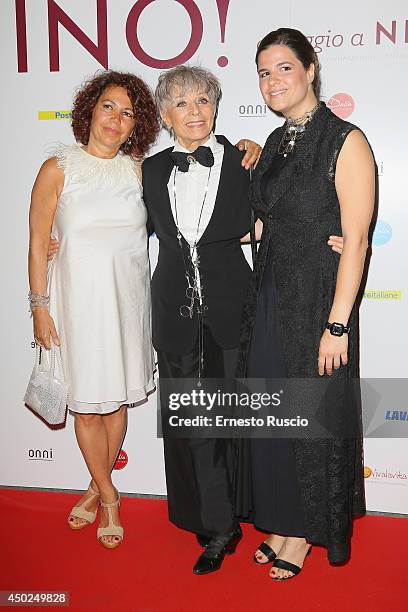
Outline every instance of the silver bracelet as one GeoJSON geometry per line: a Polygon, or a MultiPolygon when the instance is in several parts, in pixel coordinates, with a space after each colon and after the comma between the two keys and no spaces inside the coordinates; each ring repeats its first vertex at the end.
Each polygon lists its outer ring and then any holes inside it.
{"type": "Polygon", "coordinates": [[[30,308],[31,313],[32,315],[34,309],[37,308],[48,308],[49,303],[50,299],[48,295],[41,295],[34,292],[30,291],[28,295],[28,297],[30,308]]]}

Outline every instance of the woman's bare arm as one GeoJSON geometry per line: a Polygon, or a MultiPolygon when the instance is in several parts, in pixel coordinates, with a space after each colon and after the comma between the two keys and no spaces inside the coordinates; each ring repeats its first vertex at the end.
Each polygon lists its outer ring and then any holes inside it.
{"type": "MultiPolygon", "coordinates": [[[[328,321],[341,323],[346,326],[361,283],[368,243],[368,232],[374,209],[375,189],[375,172],[373,156],[366,139],[360,131],[354,129],[346,139],[341,151],[337,162],[335,184],[340,206],[342,230],[344,244],[338,270],[335,294],[331,310],[328,314],[328,321]]],[[[331,336],[329,330],[325,330],[321,339],[318,363],[320,374],[331,374],[334,368],[340,367],[340,362],[346,363],[348,343],[346,334],[340,337],[331,336]]]]}
{"type": "MultiPolygon", "coordinates": [[[[63,171],[57,167],[56,158],[51,158],[42,165],[33,187],[31,200],[29,220],[30,230],[29,261],[29,276],[30,290],[34,293],[45,296],[47,285],[47,254],[50,235],[58,199],[63,187],[64,177],[63,171]]],[[[50,334],[55,344],[59,343],[54,324],[46,308],[37,307],[33,309],[34,335],[37,342],[46,348],[50,348],[50,334]]]]}

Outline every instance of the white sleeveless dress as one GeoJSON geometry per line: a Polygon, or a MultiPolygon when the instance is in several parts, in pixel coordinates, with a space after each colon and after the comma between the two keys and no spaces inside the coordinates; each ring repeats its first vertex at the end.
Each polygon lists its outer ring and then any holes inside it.
{"type": "Polygon", "coordinates": [[[75,412],[107,414],[114,411],[122,405],[141,402],[154,389],[153,372],[154,364],[151,334],[150,272],[146,226],[147,214],[142,198],[142,188],[136,173],[135,161],[120,153],[114,159],[103,159],[90,155],[78,145],[60,146],[56,154],[59,166],[63,169],[65,177],[63,190],[58,202],[52,232],[60,243],[59,251],[49,268],[50,313],[55,322],[60,341],[64,375],[69,385],[69,409],[75,412]]]}

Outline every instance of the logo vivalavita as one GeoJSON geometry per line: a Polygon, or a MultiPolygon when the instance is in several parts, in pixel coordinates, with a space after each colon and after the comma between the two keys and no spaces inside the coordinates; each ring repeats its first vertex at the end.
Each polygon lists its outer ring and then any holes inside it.
{"type": "Polygon", "coordinates": [[[125,468],[128,462],[128,456],[126,452],[122,449],[121,449],[118,456],[113,469],[117,470],[121,470],[125,468]]]}
{"type": "Polygon", "coordinates": [[[372,481],[382,483],[387,482],[388,484],[406,484],[405,482],[401,483],[401,481],[408,481],[408,474],[404,472],[399,469],[389,469],[387,468],[383,469],[373,468],[366,466],[364,468],[364,478],[372,478],[372,481]]]}
{"type": "Polygon", "coordinates": [[[345,119],[351,115],[355,109],[355,103],[353,99],[349,94],[345,93],[337,93],[328,100],[327,105],[330,110],[336,115],[340,118],[345,119]]]}

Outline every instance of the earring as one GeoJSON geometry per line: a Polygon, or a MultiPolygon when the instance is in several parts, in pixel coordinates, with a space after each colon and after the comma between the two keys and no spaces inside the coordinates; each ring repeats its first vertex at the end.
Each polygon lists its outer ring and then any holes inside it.
{"type": "Polygon", "coordinates": [[[128,145],[126,146],[131,146],[132,142],[132,140],[133,132],[129,137],[126,144],[128,145]]]}

